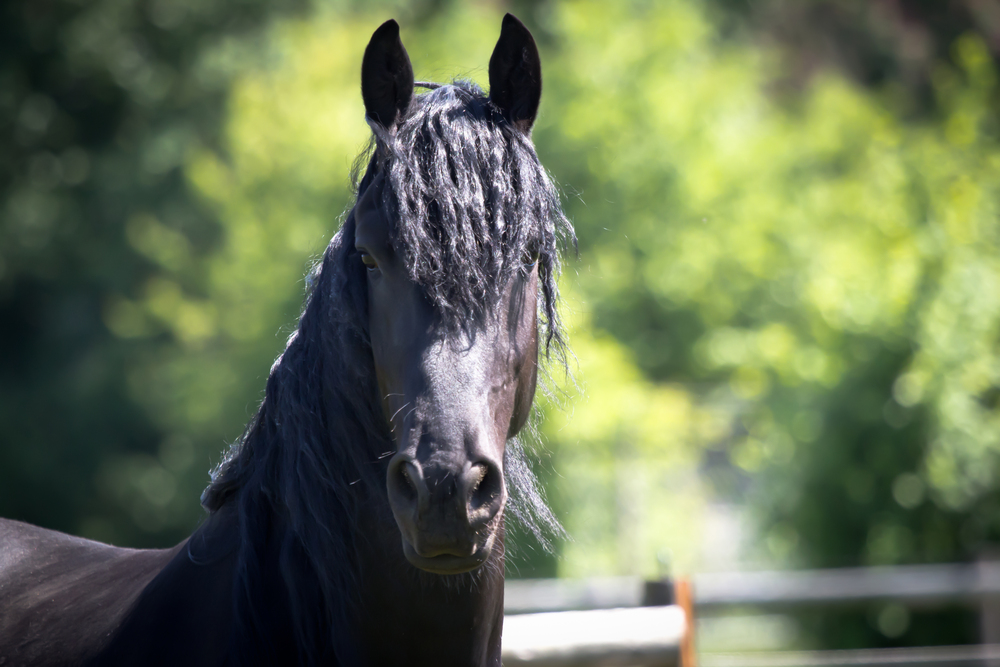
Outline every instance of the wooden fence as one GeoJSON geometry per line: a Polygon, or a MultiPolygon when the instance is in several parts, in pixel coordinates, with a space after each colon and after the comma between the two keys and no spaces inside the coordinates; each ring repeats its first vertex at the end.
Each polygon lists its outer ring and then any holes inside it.
{"type": "Polygon", "coordinates": [[[975,564],[951,564],[827,570],[704,574],[686,580],[648,581],[628,577],[580,580],[508,580],[505,590],[504,664],[553,667],[618,665],[695,667],[694,632],[696,615],[721,613],[736,607],[787,612],[808,606],[854,605],[877,601],[896,601],[914,607],[954,604],[972,605],[981,610],[983,645],[971,646],[841,651],[717,654],[702,657],[702,667],[860,667],[882,665],[937,667],[1000,666],[1000,562],[986,561],[975,564]]]}

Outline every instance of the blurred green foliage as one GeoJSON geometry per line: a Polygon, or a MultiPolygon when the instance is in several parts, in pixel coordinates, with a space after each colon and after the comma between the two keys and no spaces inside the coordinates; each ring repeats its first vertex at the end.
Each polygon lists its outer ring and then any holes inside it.
{"type": "MultiPolygon", "coordinates": [[[[161,543],[188,533],[192,520],[191,503],[203,481],[207,456],[194,449],[188,426],[140,409],[141,399],[161,387],[140,372],[144,360],[172,353],[179,345],[167,326],[150,327],[142,339],[120,335],[130,327],[128,301],[151,291],[165,296],[176,289],[198,295],[204,259],[226,244],[218,225],[182,176],[187,154],[201,145],[217,147],[230,81],[235,72],[253,61],[255,36],[270,17],[296,9],[296,2],[54,1],[6,2],[0,10],[0,300],[0,335],[4,356],[0,370],[0,513],[54,527],[138,545],[161,543]],[[154,247],[180,270],[181,282],[167,285],[147,251],[154,247]],[[198,476],[176,476],[194,464],[198,476]],[[183,520],[172,509],[186,507],[183,520]]],[[[248,391],[233,399],[229,429],[237,426],[248,391]]],[[[190,311],[180,328],[196,330],[198,313],[190,311]]]]}
{"type": "MultiPolygon", "coordinates": [[[[515,574],[659,574],[668,557],[680,571],[712,567],[728,535],[711,536],[710,507],[720,500],[746,508],[755,530],[743,558],[760,564],[827,567],[970,559],[999,536],[1000,264],[998,221],[997,69],[980,21],[927,22],[920,59],[905,45],[914,25],[855,68],[838,56],[893,22],[834,1],[813,3],[800,22],[821,34],[809,11],[830,11],[856,28],[827,55],[785,38],[768,16],[786,16],[787,3],[761,1],[750,15],[740,3],[563,1],[512,4],[539,37],[546,74],[542,113],[534,133],[540,156],[561,186],[580,239],[580,260],[568,259],[563,284],[576,384],[555,368],[539,416],[541,470],[553,502],[572,536],[554,560],[518,541],[515,574]]],[[[306,268],[321,252],[350,201],[348,168],[368,136],[356,80],[365,43],[378,22],[396,15],[419,80],[484,79],[503,10],[490,3],[318,4],[304,17],[296,4],[163,2],[9,4],[0,97],[3,138],[0,241],[0,514],[132,546],[171,543],[187,534],[200,515],[197,499],[210,465],[249,417],[302,301],[306,268]]],[[[837,646],[969,640],[968,618],[912,615],[895,608],[803,618],[815,641],[837,646]]]]}

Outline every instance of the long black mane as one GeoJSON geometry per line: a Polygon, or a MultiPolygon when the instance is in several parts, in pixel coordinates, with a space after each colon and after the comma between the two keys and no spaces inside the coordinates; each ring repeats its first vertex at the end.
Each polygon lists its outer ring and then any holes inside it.
{"type": "MultiPolygon", "coordinates": [[[[349,647],[336,655],[310,655],[308,646],[350,647],[352,596],[357,570],[358,521],[372,505],[385,505],[384,457],[393,453],[393,444],[381,410],[368,334],[365,270],[354,248],[355,221],[352,209],[309,279],[310,289],[298,327],[269,373],[264,401],[242,437],[228,451],[201,500],[213,514],[231,503],[237,508],[241,535],[233,605],[236,622],[232,650],[239,663],[260,662],[277,650],[250,596],[267,584],[261,561],[276,553],[293,618],[289,619],[304,662],[353,662],[349,647]]],[[[373,122],[374,142],[361,158],[367,165],[356,194],[360,197],[380,173],[384,176],[382,207],[391,226],[392,244],[445,323],[459,328],[488,316],[509,280],[537,259],[540,290],[539,307],[547,357],[562,355],[562,339],[556,305],[560,239],[574,240],[572,228],[560,209],[558,194],[527,137],[509,123],[475,84],[457,81],[416,97],[393,134],[373,122]]],[[[507,445],[504,464],[509,492],[507,512],[544,543],[561,528],[542,498],[523,447],[514,440],[507,445]]]]}

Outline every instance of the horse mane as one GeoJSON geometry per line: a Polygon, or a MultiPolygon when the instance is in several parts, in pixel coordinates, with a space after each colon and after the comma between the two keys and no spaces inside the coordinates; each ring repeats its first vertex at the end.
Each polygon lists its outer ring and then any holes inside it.
{"type": "MultiPolygon", "coordinates": [[[[266,582],[261,563],[265,555],[277,553],[281,579],[292,614],[290,621],[304,663],[354,663],[350,636],[357,564],[354,559],[358,520],[366,503],[386,502],[382,459],[395,451],[381,408],[367,327],[366,274],[354,247],[354,207],[309,277],[306,303],[297,328],[269,372],[264,399],[245,431],[214,470],[201,504],[212,514],[230,502],[237,505],[241,532],[235,585],[233,651],[236,664],[264,661],[277,650],[251,594],[266,582]],[[311,647],[331,646],[330,654],[313,655],[311,647]]],[[[366,173],[355,188],[359,199],[379,172],[385,175],[382,202],[396,249],[404,259],[411,277],[425,288],[428,297],[448,326],[462,327],[489,315],[508,281],[537,257],[541,297],[539,308],[545,335],[545,356],[562,355],[563,343],[556,305],[560,239],[576,240],[559,203],[559,196],[526,137],[507,122],[477,86],[458,81],[417,97],[393,135],[373,122],[374,140],[358,159],[366,173]]],[[[521,442],[508,441],[504,463],[509,495],[506,513],[547,546],[563,530],[545,502],[521,442]]]]}

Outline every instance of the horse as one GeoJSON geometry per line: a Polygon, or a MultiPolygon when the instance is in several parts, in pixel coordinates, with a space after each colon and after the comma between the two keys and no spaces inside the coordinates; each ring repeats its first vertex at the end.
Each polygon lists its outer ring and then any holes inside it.
{"type": "Polygon", "coordinates": [[[395,20],[376,29],[363,55],[361,92],[372,137],[354,170],[355,203],[307,280],[310,289],[297,327],[268,375],[263,401],[242,435],[224,455],[201,499],[208,516],[189,538],[170,550],[136,550],[114,547],[9,520],[0,520],[0,664],[10,665],[500,665],[506,517],[545,542],[562,531],[541,493],[519,434],[526,426],[543,361],[566,356],[557,308],[560,249],[576,240],[554,185],[539,161],[530,137],[541,97],[541,70],[537,46],[525,25],[508,13],[489,63],[489,96],[472,82],[417,83],[395,20]]]}

